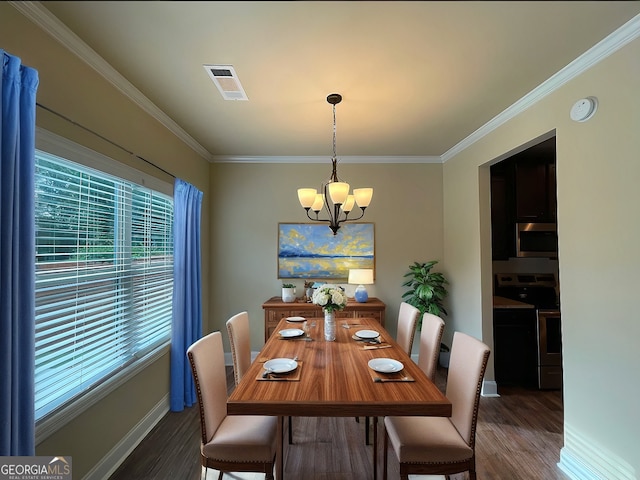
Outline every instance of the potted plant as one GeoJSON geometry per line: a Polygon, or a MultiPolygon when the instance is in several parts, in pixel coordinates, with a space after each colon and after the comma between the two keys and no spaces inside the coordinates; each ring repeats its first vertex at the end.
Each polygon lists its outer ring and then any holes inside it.
{"type": "MultiPolygon", "coordinates": [[[[443,274],[431,271],[434,265],[438,264],[437,260],[424,263],[415,262],[404,276],[407,280],[402,285],[409,288],[402,296],[403,300],[417,308],[421,313],[417,327],[418,331],[421,327],[422,315],[427,312],[442,318],[447,312],[442,303],[448,292],[445,287],[448,283],[443,274]]],[[[448,358],[450,351],[449,347],[441,342],[440,351],[440,364],[448,368],[448,358]]]]}
{"type": "Polygon", "coordinates": [[[287,283],[283,283],[282,288],[282,298],[283,302],[288,303],[292,303],[295,301],[296,297],[295,285],[293,284],[287,283]]]}

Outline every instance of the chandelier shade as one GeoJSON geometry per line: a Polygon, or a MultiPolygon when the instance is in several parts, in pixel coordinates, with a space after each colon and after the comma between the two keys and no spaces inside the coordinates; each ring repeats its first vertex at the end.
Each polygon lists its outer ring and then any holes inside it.
{"type": "Polygon", "coordinates": [[[364,216],[365,210],[370,204],[373,196],[373,188],[369,187],[352,189],[354,193],[350,194],[350,184],[339,179],[337,172],[336,141],[336,104],[341,103],[342,95],[334,93],[327,96],[327,102],[333,106],[333,144],[332,173],[328,181],[322,185],[321,191],[311,188],[298,188],[298,198],[301,205],[305,210],[308,218],[313,221],[326,222],[335,236],[343,222],[358,220],[364,216]],[[356,204],[361,210],[359,217],[348,218],[356,204]],[[323,208],[326,210],[327,218],[320,218],[320,213],[323,208]],[[312,216],[311,211],[316,215],[312,216]]]}

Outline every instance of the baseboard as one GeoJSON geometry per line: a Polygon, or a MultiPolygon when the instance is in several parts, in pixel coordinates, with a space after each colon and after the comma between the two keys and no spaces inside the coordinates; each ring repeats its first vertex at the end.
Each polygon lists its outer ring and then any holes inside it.
{"type": "Polygon", "coordinates": [[[565,444],[560,453],[560,461],[557,465],[571,480],[636,480],[634,468],[621,458],[599,445],[581,435],[569,425],[565,424],[565,444]]]}
{"type": "Polygon", "coordinates": [[[496,381],[492,381],[484,380],[482,385],[481,396],[486,397],[493,397],[497,398],[501,396],[498,394],[497,383],[496,381]]]}
{"type": "Polygon", "coordinates": [[[170,405],[169,398],[169,393],[163,397],[143,419],[131,430],[84,476],[82,480],[105,480],[109,478],[153,428],[166,414],[169,410],[170,405]]]}

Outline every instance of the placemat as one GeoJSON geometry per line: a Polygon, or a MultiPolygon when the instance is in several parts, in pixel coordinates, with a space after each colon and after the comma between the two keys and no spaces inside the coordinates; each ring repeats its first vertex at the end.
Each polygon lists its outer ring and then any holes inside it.
{"type": "Polygon", "coordinates": [[[371,377],[374,382],[386,383],[387,382],[413,382],[416,380],[406,373],[404,369],[399,372],[389,373],[383,373],[377,372],[370,368],[369,367],[369,372],[371,377]]]}
{"type": "Polygon", "coordinates": [[[268,375],[265,379],[263,376],[264,370],[260,371],[260,372],[256,378],[256,380],[263,381],[299,381],[301,374],[302,362],[297,360],[298,366],[294,371],[287,373],[275,373],[268,375]]]}

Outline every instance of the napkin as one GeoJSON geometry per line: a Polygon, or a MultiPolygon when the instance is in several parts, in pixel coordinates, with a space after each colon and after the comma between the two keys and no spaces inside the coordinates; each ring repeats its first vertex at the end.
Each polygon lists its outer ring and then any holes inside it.
{"type": "Polygon", "coordinates": [[[413,382],[416,380],[409,375],[403,370],[399,372],[389,373],[381,373],[370,369],[369,371],[373,381],[382,383],[391,382],[413,382]]]}

